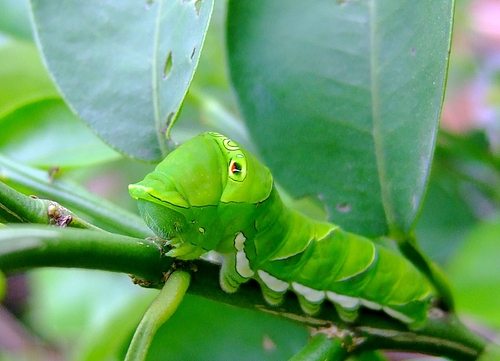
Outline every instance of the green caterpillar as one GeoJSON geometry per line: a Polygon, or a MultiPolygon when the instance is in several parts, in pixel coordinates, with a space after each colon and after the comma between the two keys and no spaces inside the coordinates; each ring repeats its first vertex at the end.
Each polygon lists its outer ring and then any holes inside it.
{"type": "Polygon", "coordinates": [[[212,249],[222,255],[223,260],[220,275],[220,285],[226,292],[235,292],[241,284],[253,278],[260,284],[265,300],[272,305],[279,305],[287,291],[293,291],[298,297],[302,309],[309,314],[317,313],[322,302],[327,299],[332,302],[343,319],[350,322],[356,319],[360,306],[380,310],[412,327],[417,327],[425,321],[430,300],[435,292],[426,278],[408,261],[397,253],[360,236],[346,232],[333,224],[314,220],[284,206],[274,185],[271,172],[250,153],[228,138],[217,133],[204,133],[188,141],[168,156],[143,181],[129,186],[130,194],[137,199],[141,215],[150,228],[174,248],[167,255],[184,260],[195,259],[212,249]]]}

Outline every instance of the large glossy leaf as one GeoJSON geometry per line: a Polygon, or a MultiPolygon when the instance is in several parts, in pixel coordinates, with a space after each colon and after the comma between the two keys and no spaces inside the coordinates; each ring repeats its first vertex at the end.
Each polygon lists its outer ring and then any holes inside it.
{"type": "Polygon", "coordinates": [[[169,151],[165,134],[176,118],[196,67],[213,7],[213,0],[192,1],[165,0],[140,2],[131,0],[117,2],[108,0],[97,3],[75,0],[58,2],[31,0],[34,26],[39,44],[49,69],[64,97],[77,114],[104,140],[115,149],[132,157],[149,161],[159,160],[169,151]]]}
{"type": "Polygon", "coordinates": [[[464,187],[463,183],[455,181],[448,175],[440,173],[437,169],[430,181],[425,202],[417,225],[415,231],[419,241],[419,245],[432,260],[442,265],[452,256],[454,251],[462,244],[467,233],[477,223],[477,218],[464,196],[461,192],[464,187]]]}
{"type": "Polygon", "coordinates": [[[433,151],[444,88],[449,49],[452,12],[452,0],[437,1],[433,0],[340,1],[324,0],[311,1],[291,0],[284,3],[279,0],[231,0],[229,4],[227,38],[231,77],[252,137],[260,148],[262,156],[284,188],[295,197],[318,196],[323,199],[330,213],[330,219],[353,231],[372,236],[381,234],[407,232],[412,228],[424,194],[433,151]]]}

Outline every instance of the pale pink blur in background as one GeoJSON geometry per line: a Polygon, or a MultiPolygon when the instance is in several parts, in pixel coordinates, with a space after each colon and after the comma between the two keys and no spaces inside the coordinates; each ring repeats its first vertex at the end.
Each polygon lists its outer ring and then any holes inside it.
{"type": "Polygon", "coordinates": [[[500,0],[476,0],[468,3],[462,14],[457,16],[453,39],[450,70],[450,78],[442,114],[441,125],[442,129],[454,133],[463,133],[473,130],[485,130],[492,145],[497,147],[500,143],[500,117],[500,0]],[[456,77],[461,79],[456,81],[456,77]]]}

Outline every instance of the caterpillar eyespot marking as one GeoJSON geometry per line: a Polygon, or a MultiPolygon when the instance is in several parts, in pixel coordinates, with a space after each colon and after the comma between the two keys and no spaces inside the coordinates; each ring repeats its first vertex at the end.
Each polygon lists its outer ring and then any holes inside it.
{"type": "Polygon", "coordinates": [[[433,286],[409,261],[394,251],[376,244],[364,237],[346,232],[336,225],[311,219],[285,206],[281,200],[270,171],[249,152],[230,139],[220,134],[211,132],[202,134],[188,141],[171,153],[149,174],[141,182],[129,186],[130,194],[137,199],[140,213],[150,228],[159,235],[168,235],[173,255],[186,260],[198,258],[207,251],[219,252],[222,262],[220,280],[221,287],[228,292],[235,292],[239,285],[253,279],[259,283],[265,300],[272,305],[280,304],[286,291],[297,293],[300,305],[306,314],[318,313],[323,302],[331,302],[346,322],[355,322],[360,306],[382,312],[412,327],[417,327],[425,322],[430,301],[435,293],[433,286]]]}
{"type": "Polygon", "coordinates": [[[233,174],[237,173],[241,173],[241,170],[242,168],[240,164],[236,162],[232,162],[231,165],[231,171],[233,174]]]}

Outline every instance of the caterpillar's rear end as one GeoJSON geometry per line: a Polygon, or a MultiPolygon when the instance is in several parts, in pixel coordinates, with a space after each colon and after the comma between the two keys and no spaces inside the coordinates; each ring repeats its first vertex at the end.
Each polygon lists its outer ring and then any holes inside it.
{"type": "MultiPolygon", "coordinates": [[[[346,232],[334,225],[317,222],[297,214],[288,218],[294,225],[275,225],[275,227],[293,229],[297,232],[289,232],[286,241],[265,260],[258,257],[252,262],[258,270],[255,277],[262,286],[265,298],[270,302],[275,304],[279,303],[285,291],[290,290],[297,294],[302,308],[306,313],[313,314],[318,312],[321,304],[326,300],[332,301],[343,320],[354,321],[361,306],[376,310],[381,310],[393,317],[413,327],[417,327],[425,321],[429,302],[433,294],[433,288],[427,279],[406,259],[396,252],[378,245],[363,237],[346,232]],[[290,246],[296,244],[295,250],[290,246]],[[285,253],[281,248],[287,248],[285,253]]],[[[260,246],[271,242],[257,234],[255,240],[256,252],[258,255],[260,246]]],[[[268,231],[262,233],[275,233],[268,231]]]]}

